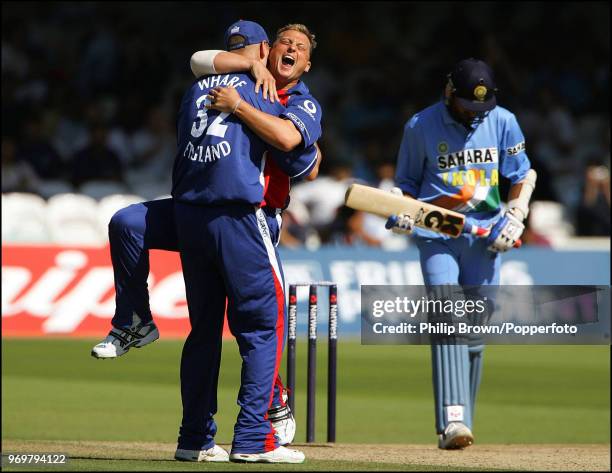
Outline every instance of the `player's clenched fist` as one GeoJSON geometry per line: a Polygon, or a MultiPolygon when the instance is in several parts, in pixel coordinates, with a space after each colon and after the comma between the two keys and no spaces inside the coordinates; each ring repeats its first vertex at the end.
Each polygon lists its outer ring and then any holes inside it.
{"type": "Polygon", "coordinates": [[[232,87],[216,87],[209,91],[209,95],[206,97],[210,100],[210,104],[205,105],[207,109],[213,109],[228,113],[234,113],[241,101],[241,97],[236,89],[232,87]]]}

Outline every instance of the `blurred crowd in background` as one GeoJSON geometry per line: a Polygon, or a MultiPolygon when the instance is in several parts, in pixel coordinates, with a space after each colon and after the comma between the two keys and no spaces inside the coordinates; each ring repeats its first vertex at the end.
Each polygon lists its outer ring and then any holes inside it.
{"type": "MultiPolygon", "coordinates": [[[[342,207],[345,189],[354,180],[390,189],[403,127],[412,114],[440,99],[447,73],[458,60],[472,56],[486,60],[497,74],[498,103],[515,113],[526,137],[528,155],[539,176],[534,201],[542,201],[540,222],[532,215],[527,242],[548,245],[544,223],[555,219],[556,228],[572,236],[610,235],[609,4],[605,2],[540,3],[450,2],[354,2],[350,4],[329,2],[218,2],[208,3],[154,2],[2,2],[2,193],[29,192],[47,199],[65,192],[83,193],[99,200],[108,194],[132,194],[147,200],[169,195],[176,146],[175,120],[180,98],[193,79],[188,62],[193,51],[204,49],[222,49],[224,26],[240,18],[259,21],[273,39],[276,28],[291,22],[305,23],[315,33],[319,44],[312,57],[313,68],[303,78],[323,107],[323,160],[320,176],[314,182],[296,184],[284,219],[283,246],[316,248],[321,244],[347,244],[403,248],[408,242],[384,230],[384,221],[342,207]]],[[[508,184],[502,180],[502,197],[507,193],[508,184]]]]}

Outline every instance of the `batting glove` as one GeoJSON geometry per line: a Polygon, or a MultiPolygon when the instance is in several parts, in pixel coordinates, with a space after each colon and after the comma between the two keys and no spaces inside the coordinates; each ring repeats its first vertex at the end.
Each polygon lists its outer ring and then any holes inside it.
{"type": "Polygon", "coordinates": [[[515,216],[514,209],[510,209],[500,220],[498,220],[491,230],[491,232],[487,239],[488,250],[489,250],[495,253],[505,252],[512,248],[520,238],[523,232],[525,227],[521,220],[515,216]]]}
{"type": "MultiPolygon", "coordinates": [[[[414,219],[408,214],[391,215],[386,222],[385,228],[388,229],[397,234],[401,234],[408,235],[412,233],[414,225],[414,219]]],[[[401,189],[397,187],[393,187],[389,192],[395,195],[403,196],[403,193],[401,189]]]]}
{"type": "Polygon", "coordinates": [[[406,214],[401,214],[397,215],[393,215],[389,217],[385,225],[385,228],[388,229],[397,234],[401,234],[408,235],[412,233],[414,226],[414,219],[410,215],[406,214]]]}

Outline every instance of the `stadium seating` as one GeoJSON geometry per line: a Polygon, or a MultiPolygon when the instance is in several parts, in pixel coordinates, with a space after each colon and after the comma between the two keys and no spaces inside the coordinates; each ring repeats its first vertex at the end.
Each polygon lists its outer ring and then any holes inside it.
{"type": "Polygon", "coordinates": [[[83,184],[79,189],[79,193],[83,194],[97,200],[103,199],[105,197],[116,194],[124,194],[128,193],[128,189],[124,184],[111,181],[99,181],[89,181],[83,184]]]}
{"type": "Polygon", "coordinates": [[[2,241],[9,243],[36,243],[47,242],[50,238],[49,228],[47,224],[47,206],[45,200],[38,195],[26,193],[8,193],[2,195],[2,241]]]}
{"type": "Polygon", "coordinates": [[[98,204],[98,220],[101,231],[106,234],[109,221],[117,211],[132,204],[145,201],[143,197],[131,194],[117,194],[108,196],[100,200],[98,204]]]}
{"type": "Polygon", "coordinates": [[[100,230],[97,201],[91,197],[80,194],[67,193],[53,196],[47,202],[47,218],[50,231],[51,242],[59,244],[72,245],[101,245],[107,242],[107,233],[100,230]]]}
{"type": "Polygon", "coordinates": [[[74,188],[68,181],[62,180],[41,180],[37,187],[37,191],[44,199],[48,199],[53,196],[58,194],[65,193],[70,193],[74,192],[74,188]]]}
{"type": "Polygon", "coordinates": [[[171,185],[147,181],[133,183],[131,186],[132,191],[134,194],[143,196],[147,200],[154,200],[158,199],[161,195],[167,195],[171,189],[171,185]]]}

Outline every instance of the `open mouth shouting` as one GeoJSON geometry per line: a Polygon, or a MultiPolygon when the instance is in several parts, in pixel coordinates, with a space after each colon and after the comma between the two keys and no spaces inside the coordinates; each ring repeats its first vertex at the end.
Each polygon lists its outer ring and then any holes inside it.
{"type": "Polygon", "coordinates": [[[292,69],[296,62],[296,58],[290,54],[286,54],[282,56],[281,61],[281,70],[285,71],[289,71],[292,69]]]}
{"type": "Polygon", "coordinates": [[[277,38],[270,50],[269,63],[277,76],[277,85],[281,87],[297,82],[302,74],[310,70],[309,51],[310,45],[308,37],[301,33],[296,31],[290,30],[277,38]]]}

